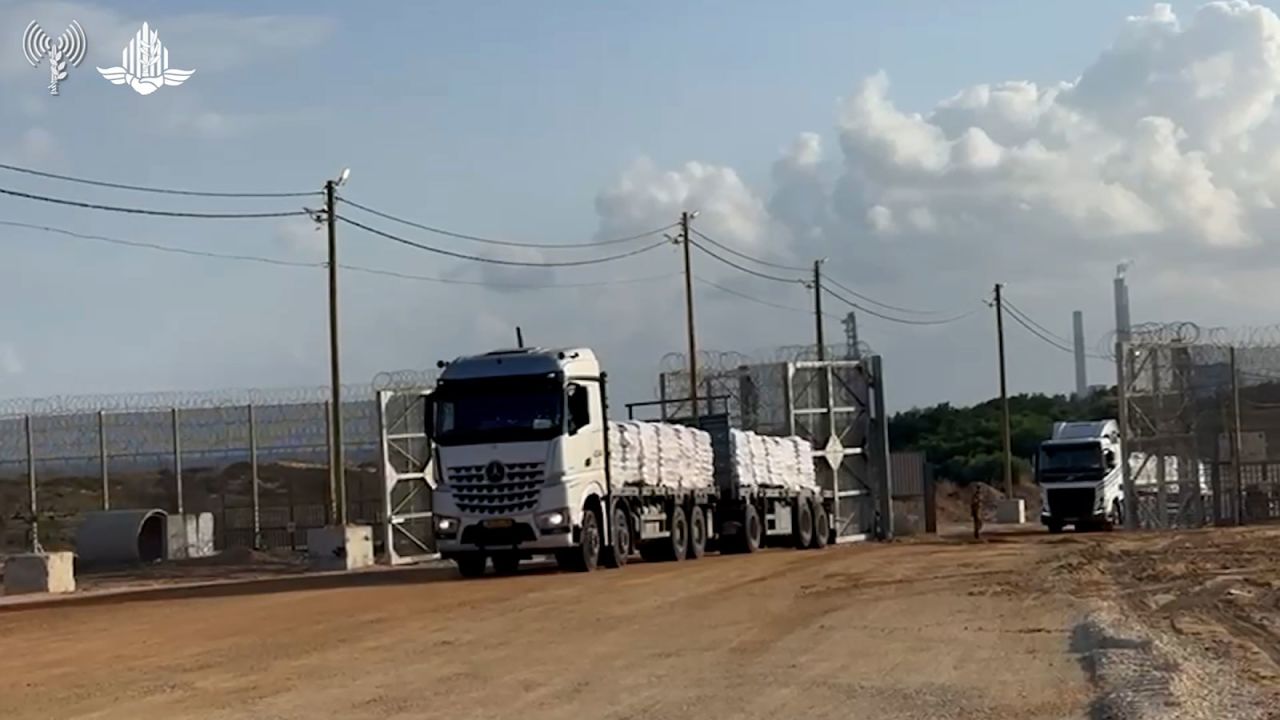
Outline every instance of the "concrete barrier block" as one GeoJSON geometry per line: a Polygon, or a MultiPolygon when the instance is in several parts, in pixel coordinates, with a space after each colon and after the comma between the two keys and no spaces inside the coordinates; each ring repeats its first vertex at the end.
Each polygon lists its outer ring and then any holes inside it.
{"type": "Polygon", "coordinates": [[[374,562],[373,535],[371,526],[348,525],[309,529],[307,537],[309,563],[316,570],[352,570],[372,566],[374,562]]]}
{"type": "Polygon", "coordinates": [[[1000,524],[1026,524],[1026,507],[1025,500],[1018,498],[1014,499],[1005,499],[998,502],[996,510],[996,522],[1000,524]]]}
{"type": "Polygon", "coordinates": [[[168,557],[170,560],[206,557],[214,555],[214,526],[212,513],[205,512],[196,514],[174,514],[168,516],[168,557]]]}
{"type": "Polygon", "coordinates": [[[6,596],[27,593],[70,593],[75,591],[74,554],[70,552],[51,552],[47,553],[14,555],[8,558],[4,567],[4,587],[6,596]]]}

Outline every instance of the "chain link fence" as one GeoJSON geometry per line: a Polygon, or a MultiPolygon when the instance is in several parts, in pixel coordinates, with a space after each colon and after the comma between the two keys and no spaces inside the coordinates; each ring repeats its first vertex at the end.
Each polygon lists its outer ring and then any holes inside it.
{"type": "Polygon", "coordinates": [[[1280,332],[1273,328],[1234,330],[1218,328],[1203,329],[1191,323],[1137,325],[1127,339],[1118,344],[1121,361],[1120,423],[1130,460],[1128,481],[1132,490],[1128,516],[1137,527],[1159,529],[1260,523],[1280,521],[1280,332]]]}
{"type": "MultiPolygon", "coordinates": [[[[83,514],[93,510],[157,508],[172,512],[213,513],[217,548],[303,549],[308,528],[324,526],[335,519],[337,499],[331,490],[329,460],[331,444],[329,387],[266,390],[57,397],[0,401],[0,553],[31,548],[33,527],[37,528],[39,544],[46,549],[70,549],[83,514]]],[[[343,388],[342,412],[348,520],[372,524],[381,523],[385,503],[382,477],[377,465],[379,437],[376,390],[429,388],[435,378],[427,372],[380,373],[371,384],[343,388]]]]}

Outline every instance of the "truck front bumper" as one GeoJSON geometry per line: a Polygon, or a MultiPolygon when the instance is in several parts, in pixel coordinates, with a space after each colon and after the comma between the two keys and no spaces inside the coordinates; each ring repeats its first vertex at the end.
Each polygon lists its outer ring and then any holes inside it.
{"type": "Polygon", "coordinates": [[[571,509],[563,492],[558,488],[545,490],[538,507],[532,512],[501,515],[486,514],[479,516],[460,512],[448,493],[437,494],[434,515],[436,544],[439,551],[445,558],[471,552],[518,551],[527,554],[551,553],[556,550],[574,547],[577,543],[580,529],[580,513],[571,509]]]}

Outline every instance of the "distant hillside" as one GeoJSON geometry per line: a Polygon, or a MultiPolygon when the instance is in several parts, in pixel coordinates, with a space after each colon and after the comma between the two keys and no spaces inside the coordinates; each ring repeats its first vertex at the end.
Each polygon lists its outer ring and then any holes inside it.
{"type": "MultiPolygon", "coordinates": [[[[889,433],[891,447],[895,450],[917,450],[925,452],[938,478],[962,484],[979,481],[997,485],[1003,481],[1000,400],[996,398],[970,407],[955,407],[947,403],[898,413],[890,418],[889,433]]],[[[1049,436],[1054,420],[1092,420],[1116,417],[1117,409],[1114,387],[1079,400],[1062,395],[1054,396],[1038,394],[1010,396],[1012,450],[1015,460],[1015,473],[1030,478],[1030,462],[1038,443],[1049,436]]]]}

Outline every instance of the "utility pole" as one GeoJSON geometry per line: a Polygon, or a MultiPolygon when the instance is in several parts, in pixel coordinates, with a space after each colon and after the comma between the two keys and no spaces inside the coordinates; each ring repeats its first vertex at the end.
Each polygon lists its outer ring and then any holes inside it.
{"type": "Polygon", "coordinates": [[[688,344],[689,395],[691,404],[692,420],[696,423],[699,418],[698,375],[696,340],[694,317],[693,281],[691,266],[691,255],[689,223],[698,214],[685,211],[681,215],[681,243],[683,247],[683,254],[685,278],[688,344]]]}
{"type": "Polygon", "coordinates": [[[1003,324],[1002,284],[997,283],[994,288],[997,329],[1000,393],[1002,408],[1002,433],[1004,464],[1004,489],[1006,498],[1013,499],[1013,482],[1010,415],[1007,391],[1003,324]]]}
{"type": "Polygon", "coordinates": [[[326,220],[328,237],[328,284],[331,398],[330,409],[331,446],[330,451],[330,522],[344,526],[347,522],[347,512],[343,439],[339,330],[338,317],[338,272],[336,230],[336,188],[344,183],[349,176],[349,169],[344,169],[338,178],[325,181],[326,220]]]}
{"type": "Polygon", "coordinates": [[[826,360],[822,305],[821,265],[825,259],[814,260],[813,271],[814,306],[816,329],[817,360],[822,362],[826,360]]]}

